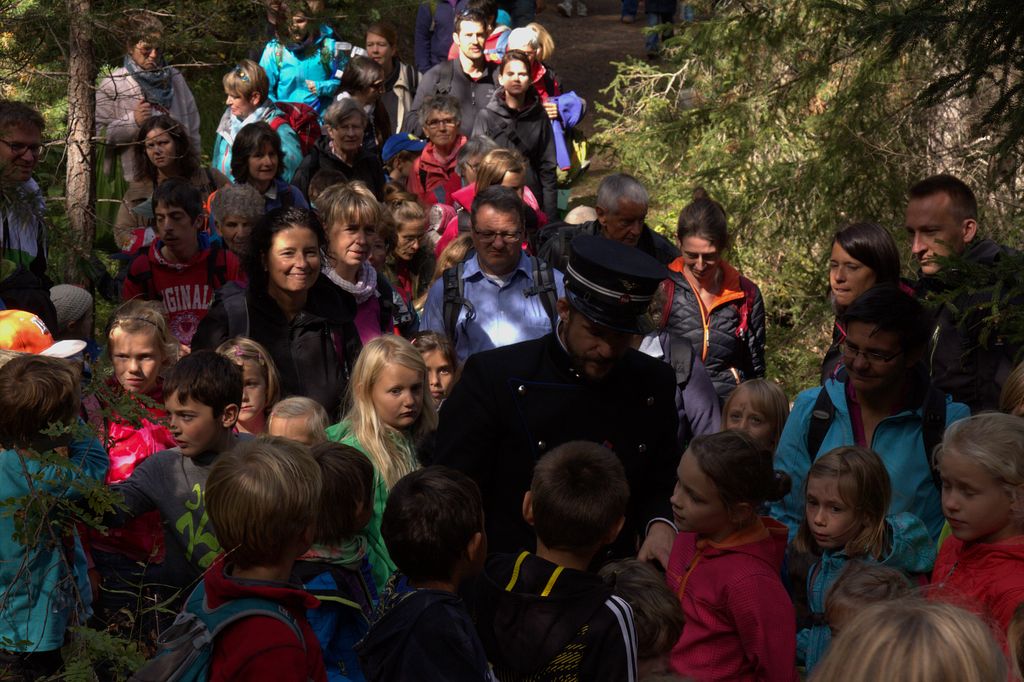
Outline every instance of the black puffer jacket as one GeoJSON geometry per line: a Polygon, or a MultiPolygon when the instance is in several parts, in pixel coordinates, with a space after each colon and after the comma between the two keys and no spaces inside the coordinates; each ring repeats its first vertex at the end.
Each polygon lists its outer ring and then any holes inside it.
{"type": "Polygon", "coordinates": [[[337,419],[351,368],[361,347],[354,320],[356,306],[353,297],[320,276],[310,291],[305,309],[289,322],[274,300],[264,292],[243,291],[236,285],[228,285],[217,291],[207,316],[200,323],[192,342],[192,349],[215,349],[219,344],[235,335],[248,337],[264,346],[274,361],[280,376],[283,396],[306,396],[320,403],[332,419],[337,419]],[[225,299],[230,296],[245,296],[246,315],[243,319],[233,318],[225,299]]]}
{"type": "MultiPolygon", "coordinates": [[[[997,333],[991,334],[984,345],[981,340],[982,323],[978,316],[970,315],[964,322],[958,322],[959,316],[943,304],[934,310],[931,342],[925,359],[935,385],[952,396],[954,401],[967,404],[973,412],[997,409],[1003,384],[1015,365],[1014,360],[1019,348],[997,333]]],[[[1012,253],[1012,249],[986,239],[971,245],[963,255],[967,259],[980,265],[994,265],[1002,255],[1012,253]]],[[[992,296],[991,291],[982,290],[971,296],[962,297],[956,301],[958,310],[965,311],[987,302],[992,296]]],[[[920,297],[943,290],[943,284],[938,278],[920,277],[915,291],[920,297]]],[[[1018,306],[1024,302],[1014,301],[1018,306]]]]}
{"type": "MultiPolygon", "coordinates": [[[[560,222],[547,225],[541,231],[538,237],[538,255],[553,268],[564,272],[568,264],[569,256],[569,245],[576,236],[582,234],[602,236],[603,228],[599,221],[595,220],[576,225],[560,222]]],[[[680,256],[680,252],[668,239],[651,230],[645,223],[636,247],[665,265],[670,264],[680,256]]]]}
{"type": "Polygon", "coordinates": [[[758,287],[726,262],[722,261],[723,277],[722,290],[710,310],[706,314],[695,290],[681,272],[683,266],[679,259],[670,266],[673,296],[667,327],[672,335],[680,335],[689,340],[702,359],[721,401],[743,380],[765,377],[765,314],[763,298],[758,287]]]}
{"type": "Polygon", "coordinates": [[[383,200],[384,178],[384,170],[378,157],[362,149],[352,166],[349,165],[330,150],[330,138],[324,134],[315,144],[313,149],[303,159],[293,177],[291,184],[298,188],[308,200],[309,184],[318,171],[323,170],[335,171],[343,174],[348,181],[358,180],[366,183],[378,201],[383,200]]]}
{"type": "Polygon", "coordinates": [[[518,150],[528,162],[526,183],[541,202],[541,208],[550,217],[557,216],[557,164],[552,126],[535,90],[531,85],[527,94],[526,103],[522,109],[516,110],[507,107],[504,87],[495,90],[487,107],[478,113],[471,137],[486,135],[503,147],[518,150]]]}

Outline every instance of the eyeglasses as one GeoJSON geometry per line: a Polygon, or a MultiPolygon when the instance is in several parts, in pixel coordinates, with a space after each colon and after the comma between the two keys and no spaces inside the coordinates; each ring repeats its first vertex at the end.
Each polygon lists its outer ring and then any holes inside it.
{"type": "Polygon", "coordinates": [[[459,124],[458,120],[454,118],[448,118],[446,119],[431,119],[426,121],[425,125],[430,128],[453,127],[459,124]]]}
{"type": "Polygon", "coordinates": [[[479,231],[474,228],[472,232],[479,238],[482,243],[488,244],[493,242],[499,237],[505,242],[517,242],[521,240],[521,231],[511,232],[479,231]]]}
{"type": "Polygon", "coordinates": [[[903,353],[902,349],[894,353],[887,355],[872,351],[866,351],[853,346],[847,342],[842,342],[839,347],[844,357],[844,358],[852,360],[859,356],[863,357],[868,362],[874,364],[884,364],[891,361],[903,353]]]}
{"type": "Polygon", "coordinates": [[[8,147],[15,158],[21,157],[28,151],[36,160],[41,160],[45,157],[47,149],[45,145],[37,143],[32,144],[28,144],[17,142],[11,142],[0,138],[0,142],[8,147]]]}

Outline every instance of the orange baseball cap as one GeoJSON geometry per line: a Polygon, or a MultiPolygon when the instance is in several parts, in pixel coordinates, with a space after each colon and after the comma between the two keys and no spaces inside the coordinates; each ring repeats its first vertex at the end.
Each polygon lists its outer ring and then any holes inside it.
{"type": "Polygon", "coordinates": [[[2,310],[0,314],[0,349],[63,358],[69,358],[81,352],[86,346],[86,342],[79,340],[66,340],[55,342],[45,323],[37,316],[29,312],[17,310],[2,310]]]}

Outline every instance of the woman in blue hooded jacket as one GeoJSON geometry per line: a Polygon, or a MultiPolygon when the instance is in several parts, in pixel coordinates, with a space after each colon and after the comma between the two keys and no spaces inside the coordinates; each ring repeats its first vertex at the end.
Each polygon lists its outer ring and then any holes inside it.
{"type": "Polygon", "coordinates": [[[322,114],[337,93],[340,85],[340,80],[337,76],[336,56],[337,46],[329,28],[321,26],[306,2],[299,2],[284,26],[280,27],[280,36],[269,42],[264,49],[259,63],[268,76],[270,97],[276,101],[304,103],[312,107],[318,114],[322,114]]]}

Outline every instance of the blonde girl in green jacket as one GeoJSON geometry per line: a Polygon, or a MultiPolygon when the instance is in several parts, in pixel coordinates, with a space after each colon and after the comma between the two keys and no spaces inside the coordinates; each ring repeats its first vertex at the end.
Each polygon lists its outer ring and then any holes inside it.
{"type": "Polygon", "coordinates": [[[416,444],[437,428],[437,415],[435,406],[427,385],[427,368],[420,354],[410,342],[396,335],[386,335],[372,340],[364,346],[355,364],[348,390],[347,410],[341,422],[328,428],[327,435],[330,440],[349,445],[364,453],[374,466],[374,504],[371,518],[362,532],[367,541],[367,549],[373,575],[378,591],[382,590],[395,568],[380,533],[381,522],[389,491],[400,478],[418,468],[416,444]]]}

